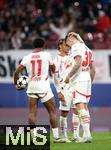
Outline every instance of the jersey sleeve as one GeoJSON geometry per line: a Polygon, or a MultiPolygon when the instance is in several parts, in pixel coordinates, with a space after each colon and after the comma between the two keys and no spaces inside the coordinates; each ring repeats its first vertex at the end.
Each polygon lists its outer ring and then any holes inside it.
{"type": "Polygon", "coordinates": [[[59,82],[60,78],[59,80],[59,70],[58,66],[57,57],[53,60],[53,62],[55,66],[56,67],[55,72],[53,75],[54,83],[55,88],[56,88],[58,94],[61,90],[61,88],[59,82]]]}
{"type": "Polygon", "coordinates": [[[58,73],[59,68],[58,67],[57,61],[57,57],[53,60],[53,64],[55,65],[55,73],[58,73]]]}
{"type": "Polygon", "coordinates": [[[52,58],[50,53],[47,53],[47,57],[49,62],[49,65],[54,65],[52,58]]]}
{"type": "Polygon", "coordinates": [[[82,57],[81,51],[79,47],[72,47],[71,51],[72,53],[72,57],[75,58],[78,56],[82,57]]]}
{"type": "Polygon", "coordinates": [[[56,73],[54,75],[53,73],[54,84],[55,88],[56,88],[58,94],[61,90],[61,88],[59,82],[58,74],[56,73]]]}
{"type": "Polygon", "coordinates": [[[26,66],[28,58],[27,57],[26,55],[22,60],[20,64],[20,65],[25,66],[26,66]]]}

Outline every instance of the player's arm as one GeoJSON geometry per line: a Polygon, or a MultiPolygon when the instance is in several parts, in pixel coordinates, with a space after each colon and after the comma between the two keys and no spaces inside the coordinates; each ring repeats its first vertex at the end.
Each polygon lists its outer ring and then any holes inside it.
{"type": "Polygon", "coordinates": [[[75,59],[75,63],[72,69],[68,75],[65,80],[66,83],[69,83],[70,78],[72,78],[72,77],[78,70],[81,66],[82,62],[81,56],[77,56],[73,59],[75,59]]]}
{"type": "Polygon", "coordinates": [[[90,67],[90,71],[91,81],[93,82],[95,76],[96,70],[95,72],[95,67],[94,62],[91,62],[90,66],[88,67],[90,67]]]}
{"type": "Polygon", "coordinates": [[[58,71],[57,71],[53,74],[54,84],[55,88],[56,88],[58,94],[61,90],[61,89],[58,82],[58,71]]]}
{"type": "Polygon", "coordinates": [[[54,64],[50,64],[49,67],[52,73],[55,73],[56,68],[54,64]]]}
{"type": "Polygon", "coordinates": [[[50,54],[51,53],[47,53],[47,58],[49,62],[49,68],[52,74],[55,72],[56,68],[55,64],[54,63],[50,54]]]}
{"type": "Polygon", "coordinates": [[[68,35],[68,36],[72,35],[76,36],[79,41],[84,43],[83,39],[81,37],[78,33],[73,32],[69,32],[68,35]]]}
{"type": "Polygon", "coordinates": [[[17,89],[19,89],[19,87],[17,85],[17,81],[19,77],[20,72],[23,72],[21,71],[25,69],[25,66],[21,65],[20,64],[14,73],[14,84],[15,84],[17,89]]]}
{"type": "Polygon", "coordinates": [[[65,101],[64,96],[61,91],[61,88],[57,80],[55,78],[54,80],[54,85],[57,91],[59,101],[65,101]]]}
{"type": "Polygon", "coordinates": [[[58,71],[56,71],[53,75],[54,81],[54,85],[56,89],[58,96],[59,101],[65,101],[64,96],[61,91],[60,83],[57,81],[59,80],[58,77],[58,71]]]}

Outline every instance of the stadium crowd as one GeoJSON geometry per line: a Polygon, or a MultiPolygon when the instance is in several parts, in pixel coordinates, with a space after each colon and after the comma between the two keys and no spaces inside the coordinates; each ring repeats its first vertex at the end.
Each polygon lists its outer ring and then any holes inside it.
{"type": "Polygon", "coordinates": [[[56,41],[63,37],[70,31],[74,31],[80,34],[90,48],[95,49],[110,49],[111,47],[111,10],[111,0],[18,0],[0,0],[0,50],[15,49],[29,49],[33,48],[32,44],[31,44],[33,39],[38,36],[45,38],[46,42],[46,48],[51,49],[57,49],[56,41]]]}

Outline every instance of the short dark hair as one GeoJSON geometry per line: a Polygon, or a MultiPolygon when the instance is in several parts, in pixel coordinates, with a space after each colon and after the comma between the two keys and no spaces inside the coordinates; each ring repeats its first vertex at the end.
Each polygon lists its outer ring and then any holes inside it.
{"type": "Polygon", "coordinates": [[[35,40],[34,38],[33,44],[34,48],[43,48],[45,43],[44,39],[40,38],[36,38],[35,40]]]}
{"type": "Polygon", "coordinates": [[[66,40],[64,39],[60,39],[58,42],[58,49],[60,49],[60,45],[64,43],[63,42],[66,40]]]}
{"type": "Polygon", "coordinates": [[[65,41],[66,43],[66,41],[69,36],[67,35],[66,34],[65,41]]]}

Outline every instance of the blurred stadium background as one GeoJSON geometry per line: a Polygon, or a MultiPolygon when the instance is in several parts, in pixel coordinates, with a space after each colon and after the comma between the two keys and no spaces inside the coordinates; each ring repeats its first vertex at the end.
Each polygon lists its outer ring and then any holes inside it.
{"type": "MultiPolygon", "coordinates": [[[[99,131],[101,132],[106,131],[111,131],[111,116],[110,118],[111,110],[111,0],[27,0],[0,0],[0,124],[27,124],[28,112],[28,102],[27,97],[25,91],[20,92],[16,90],[13,84],[13,73],[22,58],[33,49],[32,44],[32,40],[36,37],[40,36],[46,39],[46,43],[45,48],[51,53],[53,57],[57,54],[57,40],[63,37],[70,31],[74,31],[80,34],[86,43],[92,50],[94,54],[94,58],[96,67],[96,75],[92,90],[92,96],[91,100],[89,104],[91,115],[91,127],[92,131],[99,131]]],[[[49,124],[48,115],[46,118],[46,110],[44,110],[43,105],[40,104],[37,117],[38,121],[37,124],[49,124]]],[[[58,109],[58,105],[57,94],[52,83],[51,86],[55,95],[55,101],[58,109]]],[[[69,126],[71,130],[71,112],[69,115],[69,126]]],[[[59,112],[57,108],[57,113],[59,117],[59,112]]]]}

